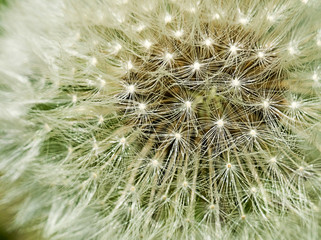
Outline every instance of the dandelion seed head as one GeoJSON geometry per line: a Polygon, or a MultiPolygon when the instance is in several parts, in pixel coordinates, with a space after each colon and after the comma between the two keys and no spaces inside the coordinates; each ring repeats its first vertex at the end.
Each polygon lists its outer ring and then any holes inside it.
{"type": "Polygon", "coordinates": [[[37,228],[47,238],[79,239],[79,237],[101,239],[211,239],[236,238],[252,239],[273,238],[276,232],[286,239],[304,228],[299,223],[309,220],[315,224],[318,220],[313,211],[320,198],[319,148],[320,96],[319,88],[320,29],[315,10],[319,8],[317,1],[277,1],[225,1],[159,1],[87,1],[69,0],[37,1],[37,8],[31,0],[11,2],[3,11],[10,11],[1,17],[0,28],[4,30],[0,37],[3,48],[0,55],[0,115],[1,137],[6,141],[0,141],[0,181],[5,183],[0,203],[18,202],[13,208],[17,228],[37,228]]]}

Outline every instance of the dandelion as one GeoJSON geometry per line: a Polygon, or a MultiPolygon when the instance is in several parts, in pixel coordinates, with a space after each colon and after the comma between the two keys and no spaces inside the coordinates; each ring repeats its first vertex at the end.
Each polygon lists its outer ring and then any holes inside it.
{"type": "Polygon", "coordinates": [[[18,229],[22,232],[34,231],[37,236],[46,239],[276,239],[317,239],[320,230],[320,183],[321,121],[320,66],[321,62],[319,2],[294,0],[274,1],[247,1],[227,0],[147,1],[56,0],[50,1],[26,0],[9,2],[1,11],[0,96],[0,179],[1,185],[0,206],[9,210],[14,216],[10,229],[18,229]]]}

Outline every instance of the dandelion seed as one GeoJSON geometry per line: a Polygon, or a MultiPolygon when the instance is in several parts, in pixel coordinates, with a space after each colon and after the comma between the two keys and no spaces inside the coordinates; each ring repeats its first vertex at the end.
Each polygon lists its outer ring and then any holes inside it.
{"type": "Polygon", "coordinates": [[[277,162],[277,158],[276,157],[272,157],[269,161],[272,163],[276,163],[277,162]]]}
{"type": "Polygon", "coordinates": [[[166,53],[165,56],[165,60],[167,61],[171,61],[173,58],[173,54],[169,53],[166,53]]]}
{"type": "Polygon", "coordinates": [[[103,116],[100,115],[98,119],[98,124],[101,125],[104,121],[104,120],[103,116]]]}
{"type": "Polygon", "coordinates": [[[188,110],[189,109],[190,109],[192,105],[192,102],[190,101],[185,101],[184,104],[188,110]]]}
{"type": "Polygon", "coordinates": [[[188,187],[188,182],[186,181],[184,181],[182,185],[184,188],[188,187]]]}
{"type": "Polygon", "coordinates": [[[159,165],[159,161],[155,159],[154,158],[151,162],[152,166],[154,167],[158,167],[159,165]]]}
{"type": "Polygon", "coordinates": [[[120,138],[119,142],[121,145],[125,145],[126,143],[126,139],[127,138],[124,137],[120,138]]]}
{"type": "Polygon", "coordinates": [[[152,44],[149,40],[145,40],[143,43],[143,46],[147,49],[149,49],[152,45],[152,44]]]}
{"type": "Polygon", "coordinates": [[[165,195],[164,195],[160,198],[164,201],[167,200],[167,196],[165,195]]]}
{"type": "Polygon", "coordinates": [[[239,87],[241,84],[238,78],[234,78],[231,82],[232,87],[239,87]]]}
{"type": "Polygon", "coordinates": [[[92,178],[95,179],[97,179],[98,175],[94,172],[92,174],[92,178]]]}
{"type": "Polygon", "coordinates": [[[179,38],[183,36],[184,32],[183,30],[177,30],[176,32],[175,30],[174,36],[177,38],[179,38]]]}
{"type": "Polygon", "coordinates": [[[143,24],[139,24],[136,28],[135,30],[138,32],[144,31],[143,30],[147,27],[143,24]]]}
{"type": "Polygon", "coordinates": [[[214,19],[212,20],[216,20],[220,19],[220,15],[217,13],[215,13],[212,18],[214,19]]]}
{"type": "Polygon", "coordinates": [[[44,128],[46,132],[50,132],[52,130],[50,126],[46,123],[44,124],[44,128]]]}
{"type": "Polygon", "coordinates": [[[236,55],[239,49],[236,45],[231,45],[229,49],[229,51],[232,53],[230,54],[236,55]]]}
{"type": "Polygon", "coordinates": [[[143,112],[145,112],[146,106],[147,105],[143,103],[139,103],[138,105],[138,109],[143,112]]]}
{"type": "Polygon", "coordinates": [[[98,150],[98,146],[96,142],[94,142],[93,145],[93,151],[97,151],[98,150]]]}
{"type": "Polygon", "coordinates": [[[251,190],[252,193],[256,193],[257,191],[258,190],[254,187],[252,187],[251,190]]]}
{"type": "Polygon", "coordinates": [[[91,65],[96,66],[97,62],[98,62],[96,58],[94,56],[91,60],[91,65]]]}
{"type": "Polygon", "coordinates": [[[288,47],[288,51],[290,55],[294,55],[298,54],[298,50],[292,45],[292,42],[288,47]]]}
{"type": "Polygon", "coordinates": [[[181,136],[182,137],[180,133],[174,133],[174,137],[177,141],[181,140],[181,136]]]}
{"type": "Polygon", "coordinates": [[[196,61],[193,65],[193,70],[196,71],[200,70],[201,65],[200,64],[200,63],[196,61]]]}
{"type": "Polygon", "coordinates": [[[72,97],[72,103],[76,103],[77,101],[77,97],[78,96],[74,95],[72,97]]]}
{"type": "Polygon", "coordinates": [[[129,70],[133,69],[133,65],[131,61],[128,61],[126,64],[126,69],[129,70]]]}
{"type": "Polygon", "coordinates": [[[256,137],[257,135],[257,131],[253,129],[249,131],[249,135],[253,137],[256,137]]]}
{"type": "Polygon", "coordinates": [[[274,15],[268,14],[267,17],[268,21],[273,22],[275,22],[276,18],[274,15]]]}
{"type": "Polygon", "coordinates": [[[223,119],[219,119],[216,123],[216,124],[218,128],[222,128],[224,126],[224,122],[223,119]]]}
{"type": "Polygon", "coordinates": [[[213,40],[211,38],[207,38],[206,40],[205,38],[204,44],[208,47],[212,45],[213,40]]]}
{"type": "Polygon", "coordinates": [[[291,101],[290,108],[295,109],[296,109],[300,106],[299,102],[295,101],[293,101],[292,103],[291,101]]]}
{"type": "Polygon", "coordinates": [[[269,108],[270,104],[268,100],[264,100],[262,104],[265,109],[269,108]]]}
{"type": "Polygon", "coordinates": [[[264,52],[260,51],[259,51],[257,55],[260,59],[263,59],[265,56],[264,52]]]}
{"type": "Polygon", "coordinates": [[[135,91],[136,90],[135,86],[131,84],[131,85],[126,86],[126,89],[129,94],[133,94],[135,91]]]}
{"type": "Polygon", "coordinates": [[[241,17],[239,20],[239,22],[243,25],[245,25],[249,23],[249,19],[245,17],[241,17]]]}
{"type": "Polygon", "coordinates": [[[226,166],[227,169],[229,169],[233,166],[232,165],[231,163],[227,163],[226,166]]]}
{"type": "Polygon", "coordinates": [[[172,21],[172,16],[168,14],[167,13],[164,19],[165,23],[166,24],[172,21]]]}
{"type": "Polygon", "coordinates": [[[115,43],[114,48],[113,46],[113,51],[114,53],[118,53],[122,48],[122,45],[118,44],[120,43],[115,43]]]}
{"type": "Polygon", "coordinates": [[[213,204],[212,203],[209,207],[210,210],[214,210],[215,209],[215,205],[213,204]]]}

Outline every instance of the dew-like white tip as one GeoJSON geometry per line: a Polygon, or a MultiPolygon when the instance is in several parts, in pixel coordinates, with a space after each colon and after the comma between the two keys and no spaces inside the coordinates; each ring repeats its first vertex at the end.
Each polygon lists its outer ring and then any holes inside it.
{"type": "Polygon", "coordinates": [[[220,19],[220,15],[217,13],[215,13],[212,18],[213,20],[217,20],[220,19]]]}
{"type": "Polygon", "coordinates": [[[103,116],[99,116],[98,120],[98,124],[102,124],[104,121],[104,120],[103,116]]]}
{"type": "Polygon", "coordinates": [[[131,94],[133,94],[135,91],[135,86],[133,85],[129,85],[125,88],[127,88],[127,92],[131,94]]]}
{"type": "Polygon", "coordinates": [[[164,21],[166,24],[172,21],[172,16],[168,14],[167,14],[164,19],[164,21]]]}
{"type": "Polygon", "coordinates": [[[133,65],[131,61],[129,61],[126,63],[126,67],[128,71],[129,70],[133,69],[133,65]]]}
{"type": "Polygon", "coordinates": [[[139,102],[138,107],[140,111],[144,111],[146,108],[146,104],[144,103],[140,103],[139,102]]]}
{"type": "Polygon", "coordinates": [[[260,51],[259,51],[257,55],[259,59],[260,58],[261,59],[265,57],[265,56],[264,52],[260,51]]]}
{"type": "Polygon", "coordinates": [[[184,31],[182,30],[178,30],[174,32],[174,36],[177,38],[181,37],[182,35],[183,37],[184,31]]]}
{"type": "Polygon", "coordinates": [[[158,160],[154,159],[151,161],[152,166],[157,167],[159,164],[158,160]]]}
{"type": "Polygon", "coordinates": [[[204,44],[209,47],[212,43],[212,39],[211,38],[207,38],[206,40],[205,38],[204,44]]]}
{"type": "Polygon", "coordinates": [[[120,143],[120,144],[124,145],[126,143],[126,139],[127,138],[123,137],[122,138],[121,137],[119,141],[120,143]]]}
{"type": "Polygon", "coordinates": [[[77,97],[78,96],[74,95],[72,97],[72,102],[75,103],[77,102],[77,97]]]}
{"type": "Polygon", "coordinates": [[[216,123],[217,127],[222,128],[224,126],[224,122],[223,119],[219,119],[216,123]]]}
{"type": "Polygon", "coordinates": [[[142,45],[147,49],[149,49],[152,45],[152,43],[148,40],[146,39],[143,43],[142,45]]]}
{"type": "Polygon", "coordinates": [[[196,61],[193,65],[193,70],[196,70],[194,71],[200,70],[201,64],[200,63],[196,61]]]}
{"type": "Polygon", "coordinates": [[[122,47],[123,46],[118,43],[116,43],[113,48],[114,48],[114,53],[118,53],[122,48],[122,47]]]}
{"type": "Polygon", "coordinates": [[[229,50],[233,55],[237,54],[238,49],[239,50],[237,46],[235,45],[231,45],[229,49],[229,50]]]}
{"type": "Polygon", "coordinates": [[[298,108],[300,104],[298,103],[300,102],[293,101],[292,103],[291,101],[290,108],[294,109],[298,108]]]}
{"type": "Polygon", "coordinates": [[[277,162],[277,158],[276,157],[272,157],[269,161],[272,163],[276,163],[277,162]]]}
{"type": "Polygon", "coordinates": [[[181,138],[181,134],[179,133],[174,133],[174,137],[176,140],[180,140],[181,138]]]}
{"type": "Polygon", "coordinates": [[[94,56],[91,60],[91,65],[96,66],[97,62],[98,62],[96,58],[94,56]]]}
{"type": "Polygon", "coordinates": [[[297,52],[297,51],[293,46],[289,46],[288,49],[289,54],[291,55],[295,55],[297,52]]]}
{"type": "Polygon", "coordinates": [[[240,82],[238,78],[234,78],[231,82],[231,84],[233,87],[237,87],[240,86],[240,82]]]}
{"type": "Polygon", "coordinates": [[[253,137],[255,137],[257,135],[257,131],[253,129],[251,131],[250,129],[249,135],[253,137]]]}
{"type": "Polygon", "coordinates": [[[192,102],[190,101],[185,101],[185,103],[184,103],[186,107],[187,108],[191,108],[192,104],[192,102]]]}
{"type": "Polygon", "coordinates": [[[270,105],[270,104],[268,100],[264,100],[262,104],[265,109],[267,109],[270,105]]]}
{"type": "Polygon", "coordinates": [[[312,76],[312,80],[315,80],[313,81],[318,82],[319,78],[317,73],[314,73],[312,76]]]}
{"type": "Polygon", "coordinates": [[[169,53],[166,53],[165,56],[165,60],[168,61],[172,60],[173,58],[173,54],[169,53]]]}
{"type": "Polygon", "coordinates": [[[226,166],[227,169],[229,169],[233,166],[232,165],[231,163],[227,163],[226,166]]]}
{"type": "Polygon", "coordinates": [[[245,17],[241,17],[239,20],[239,22],[243,25],[247,25],[245,24],[249,23],[249,19],[245,17]]]}

